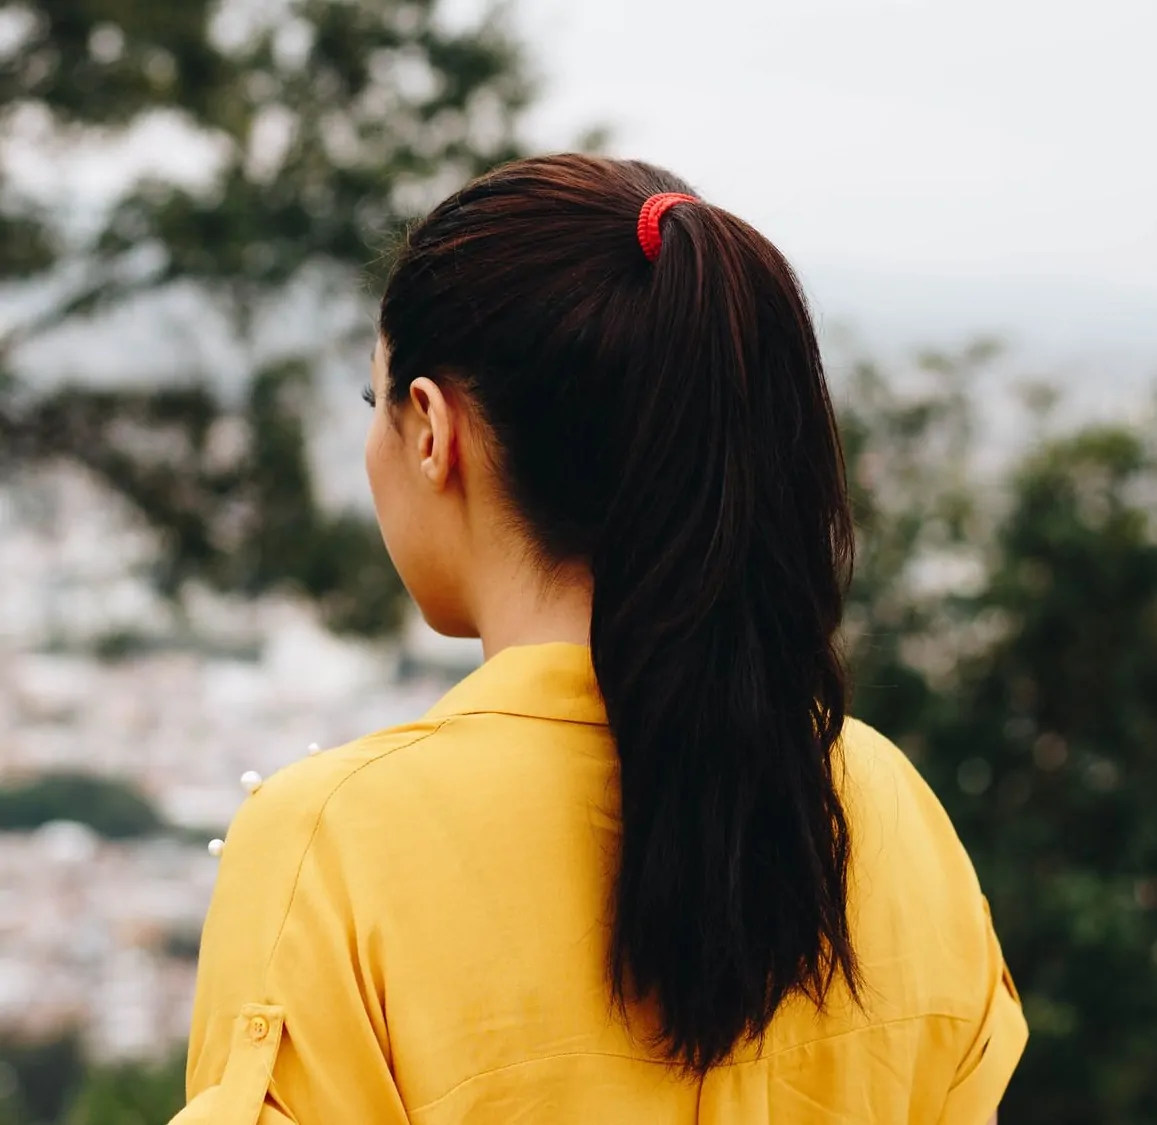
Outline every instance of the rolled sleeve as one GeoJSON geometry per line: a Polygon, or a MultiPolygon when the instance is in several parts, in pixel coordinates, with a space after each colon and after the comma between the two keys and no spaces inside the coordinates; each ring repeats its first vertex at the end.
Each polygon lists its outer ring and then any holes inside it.
{"type": "Polygon", "coordinates": [[[987,1006],[980,1028],[949,1092],[939,1125],[987,1125],[998,1110],[1000,1102],[1026,1046],[1028,1030],[1017,991],[1007,967],[985,902],[985,911],[988,921],[988,968],[990,984],[987,1006]]]}
{"type": "Polygon", "coordinates": [[[347,844],[326,820],[327,780],[291,769],[287,780],[273,779],[243,809],[231,829],[202,944],[188,1068],[188,1106],[172,1125],[285,1125],[333,1125],[338,1122],[376,1121],[380,1125],[403,1125],[408,1119],[392,1075],[389,1044],[378,984],[360,951],[365,945],[357,931],[348,895],[347,844]]]}
{"type": "Polygon", "coordinates": [[[219,1083],[200,1092],[173,1121],[171,1125],[296,1125],[293,1120],[267,1101],[282,1037],[284,1014],[280,1008],[263,1005],[247,1005],[235,1019],[227,1061],[219,1083]]]}

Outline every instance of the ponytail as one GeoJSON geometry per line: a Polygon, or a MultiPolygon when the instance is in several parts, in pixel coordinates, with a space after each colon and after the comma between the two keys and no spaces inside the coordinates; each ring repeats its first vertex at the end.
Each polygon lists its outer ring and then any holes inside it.
{"type": "Polygon", "coordinates": [[[627,1015],[638,1000],[652,1000],[659,1015],[659,1047],[673,1063],[700,1075],[746,1041],[758,1041],[784,998],[798,992],[822,1006],[837,975],[857,994],[858,971],[847,916],[849,837],[832,759],[845,716],[845,681],[834,640],[853,548],[842,460],[814,332],[798,284],[778,250],[736,217],[687,197],[687,185],[648,165],[566,155],[515,163],[477,181],[436,209],[410,236],[383,299],[381,326],[391,350],[391,393],[398,402],[421,373],[459,380],[493,431],[511,501],[547,560],[586,560],[593,578],[592,658],[621,763],[622,839],[609,958],[611,992],[627,1015]],[[645,241],[639,208],[656,193],[684,195],[665,202],[645,241]]]}
{"type": "Polygon", "coordinates": [[[755,233],[724,213],[699,204],[673,210],[655,267],[648,374],[638,406],[634,450],[609,504],[603,536],[593,557],[594,601],[591,641],[595,667],[621,760],[622,846],[612,946],[612,981],[617,998],[658,997],[662,1036],[671,1056],[699,1073],[725,1058],[740,1039],[759,1037],[786,994],[797,988],[821,1003],[835,971],[857,980],[847,918],[848,831],[833,777],[832,751],[844,719],[844,682],[834,643],[850,546],[840,457],[817,348],[798,288],[785,261],[755,233]]]}

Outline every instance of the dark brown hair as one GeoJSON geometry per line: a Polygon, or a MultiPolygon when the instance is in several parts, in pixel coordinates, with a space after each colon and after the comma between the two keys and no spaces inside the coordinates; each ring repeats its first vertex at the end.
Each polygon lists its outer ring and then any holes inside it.
{"type": "Polygon", "coordinates": [[[858,977],[847,912],[849,835],[834,776],[833,751],[845,718],[845,681],[835,642],[853,545],[841,451],[813,328],[794,273],[776,248],[742,220],[707,203],[678,204],[663,217],[661,253],[652,265],[635,236],[640,207],[652,193],[691,190],[668,172],[640,163],[565,154],[513,163],[478,179],[440,205],[409,234],[383,298],[380,327],[390,349],[392,401],[403,402],[416,376],[454,380],[491,429],[511,503],[547,562],[585,560],[593,575],[592,655],[621,765],[622,836],[609,971],[613,995],[623,1006],[647,996],[661,1014],[662,1049],[669,1060],[701,1074],[745,1039],[758,1040],[784,997],[798,990],[822,1005],[837,974],[856,992],[858,977]]]}

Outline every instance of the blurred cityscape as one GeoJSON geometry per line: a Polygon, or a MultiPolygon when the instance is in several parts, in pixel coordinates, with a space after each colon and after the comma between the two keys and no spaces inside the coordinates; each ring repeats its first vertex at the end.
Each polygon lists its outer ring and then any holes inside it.
{"type": "Polygon", "coordinates": [[[80,471],[59,467],[18,490],[0,491],[0,789],[52,775],[92,775],[124,782],[156,811],[159,832],[142,838],[107,839],[86,824],[51,819],[32,832],[0,832],[0,1034],[50,1038],[79,1028],[90,1055],[99,1060],[167,1056],[187,1035],[200,929],[217,870],[205,844],[223,833],[244,796],[239,777],[252,769],[266,777],[316,745],[335,746],[369,731],[417,717],[479,657],[471,644],[440,643],[414,623],[390,646],[338,639],[319,624],[315,609],[304,600],[274,596],[254,601],[189,590],[181,611],[151,590],[134,570],[156,550],[150,532],[80,471]]]}

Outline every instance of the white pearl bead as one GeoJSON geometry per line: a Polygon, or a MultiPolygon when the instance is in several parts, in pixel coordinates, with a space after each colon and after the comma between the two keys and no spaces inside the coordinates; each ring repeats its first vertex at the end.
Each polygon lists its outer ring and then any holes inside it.
{"type": "Polygon", "coordinates": [[[318,743],[314,742],[308,746],[308,753],[312,756],[317,754],[321,752],[321,748],[318,743]]]}
{"type": "Polygon", "coordinates": [[[255,771],[248,771],[242,775],[240,780],[243,787],[251,794],[255,793],[264,781],[261,775],[255,771]]]}
{"type": "Polygon", "coordinates": [[[220,839],[212,839],[208,845],[208,853],[214,858],[220,858],[223,853],[224,847],[224,841],[220,839]]]}

